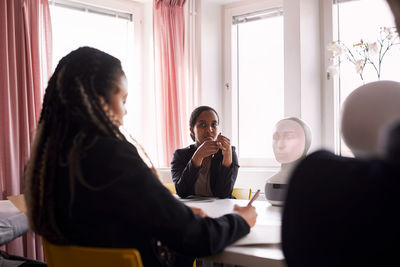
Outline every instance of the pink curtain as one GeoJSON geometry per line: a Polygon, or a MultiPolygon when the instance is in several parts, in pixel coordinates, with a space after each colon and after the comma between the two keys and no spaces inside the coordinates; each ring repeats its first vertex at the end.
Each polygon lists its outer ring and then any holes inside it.
{"type": "MultiPolygon", "coordinates": [[[[47,83],[51,68],[51,53],[52,49],[51,24],[48,0],[1,0],[0,5],[0,109],[0,180],[1,198],[5,200],[6,196],[19,194],[23,192],[23,181],[22,176],[24,167],[30,154],[30,148],[35,128],[40,114],[43,91],[47,83]]],[[[9,253],[40,260],[44,259],[40,241],[33,233],[29,233],[15,240],[6,246],[9,253]]]]}
{"type": "Polygon", "coordinates": [[[164,166],[169,166],[174,150],[187,144],[189,133],[187,114],[187,98],[185,86],[186,82],[185,56],[184,52],[185,34],[184,8],[185,0],[154,0],[153,19],[154,54],[155,66],[155,86],[159,101],[157,106],[159,110],[160,137],[163,151],[160,160],[160,164],[164,166]]]}

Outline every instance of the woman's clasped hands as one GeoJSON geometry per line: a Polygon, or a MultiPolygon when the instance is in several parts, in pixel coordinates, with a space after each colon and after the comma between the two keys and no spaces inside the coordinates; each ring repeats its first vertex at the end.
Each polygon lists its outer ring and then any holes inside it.
{"type": "Polygon", "coordinates": [[[226,137],[219,133],[215,140],[214,140],[212,136],[207,137],[204,141],[197,149],[192,159],[193,164],[198,167],[202,164],[204,159],[213,155],[218,152],[219,149],[221,149],[224,158],[222,164],[225,166],[230,166],[232,162],[232,152],[231,148],[230,139],[226,137]]]}

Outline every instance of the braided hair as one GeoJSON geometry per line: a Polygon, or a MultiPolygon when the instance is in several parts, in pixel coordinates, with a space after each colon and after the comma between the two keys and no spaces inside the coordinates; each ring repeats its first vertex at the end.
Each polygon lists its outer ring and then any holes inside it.
{"type": "Polygon", "coordinates": [[[126,140],[116,124],[112,120],[104,108],[104,101],[109,104],[110,95],[118,92],[117,82],[124,74],[120,61],[116,58],[99,50],[88,47],[80,47],[61,59],[47,86],[41,113],[33,143],[31,155],[24,173],[26,182],[25,194],[28,210],[28,216],[32,230],[45,237],[51,242],[58,243],[67,243],[57,226],[55,218],[54,195],[55,171],[58,165],[68,166],[70,179],[71,201],[73,201],[74,185],[76,179],[84,185],[90,188],[82,176],[80,165],[80,152],[89,146],[93,139],[93,135],[114,137],[122,140],[126,140]]]}

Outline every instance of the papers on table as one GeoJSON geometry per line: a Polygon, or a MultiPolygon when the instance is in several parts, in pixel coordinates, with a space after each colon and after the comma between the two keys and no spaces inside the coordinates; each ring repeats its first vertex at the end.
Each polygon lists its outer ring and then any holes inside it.
{"type": "Polygon", "coordinates": [[[278,225],[258,225],[256,224],[251,230],[249,234],[246,236],[240,239],[233,244],[235,246],[247,245],[264,244],[278,244],[281,242],[280,231],[280,226],[278,225]]]}
{"type": "MultiPolygon", "coordinates": [[[[1,246],[9,242],[23,234],[27,232],[29,228],[28,220],[26,215],[19,210],[8,200],[0,200],[0,246],[1,246]]],[[[3,266],[0,261],[0,265],[3,266]]]]}
{"type": "Polygon", "coordinates": [[[21,195],[7,196],[7,199],[11,201],[15,206],[20,211],[24,213],[26,213],[27,210],[26,207],[25,199],[23,194],[19,194],[21,195]]]}
{"type": "MultiPolygon", "coordinates": [[[[253,204],[258,214],[256,225],[251,229],[249,234],[231,245],[236,246],[255,245],[266,244],[281,244],[281,238],[280,234],[281,228],[281,214],[282,208],[280,207],[271,206],[267,201],[254,201],[253,204]]],[[[177,196],[178,199],[189,206],[200,208],[209,216],[215,218],[230,213],[234,212],[234,205],[236,204],[240,206],[247,206],[248,200],[227,199],[223,199],[204,197],[198,197],[198,196],[191,198],[181,199],[177,196]]]]}

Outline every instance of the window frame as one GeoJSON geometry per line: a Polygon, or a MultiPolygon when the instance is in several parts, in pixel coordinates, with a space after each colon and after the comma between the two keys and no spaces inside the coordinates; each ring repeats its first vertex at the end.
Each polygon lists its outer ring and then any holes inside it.
{"type": "Polygon", "coordinates": [[[342,154],[340,119],[341,115],[340,111],[341,105],[340,87],[339,85],[340,73],[333,77],[329,77],[327,70],[330,63],[329,59],[331,55],[327,48],[328,44],[337,39],[334,29],[334,23],[339,23],[339,18],[333,17],[339,15],[335,9],[335,5],[346,2],[361,1],[359,0],[330,0],[321,2],[321,46],[323,58],[322,67],[325,71],[325,75],[321,81],[322,83],[321,92],[323,97],[321,101],[323,107],[322,142],[323,146],[329,149],[338,155],[342,154]]]}
{"type": "Polygon", "coordinates": [[[81,4],[91,6],[94,8],[109,9],[118,12],[128,13],[132,15],[132,19],[134,27],[134,47],[133,58],[139,60],[135,60],[133,65],[134,75],[134,83],[131,88],[143,88],[143,80],[144,58],[142,51],[144,47],[143,25],[144,13],[144,4],[135,1],[123,0],[116,1],[114,0],[50,0],[50,2],[64,2],[76,4],[81,4]]]}
{"type": "MultiPolygon", "coordinates": [[[[232,23],[233,17],[265,10],[279,8],[283,8],[283,0],[268,0],[252,3],[237,3],[223,6],[223,30],[224,34],[223,39],[223,45],[224,49],[223,58],[223,64],[224,86],[222,96],[223,101],[222,104],[224,127],[223,131],[229,136],[231,136],[231,143],[236,144],[238,143],[238,137],[237,124],[238,120],[237,116],[238,112],[237,107],[234,103],[238,103],[237,94],[237,88],[236,81],[233,80],[232,73],[235,63],[231,56],[232,54],[232,23]]],[[[275,159],[269,158],[239,158],[240,165],[246,167],[269,167],[276,168],[280,165],[275,159]]]]}
{"type": "MultiPolygon", "coordinates": [[[[50,0],[90,6],[95,8],[107,9],[119,12],[132,14],[134,47],[132,52],[133,64],[133,77],[128,81],[129,87],[138,92],[138,101],[135,101],[135,110],[143,110],[143,107],[148,107],[154,105],[154,78],[153,74],[154,70],[153,61],[153,22],[152,17],[153,7],[153,3],[149,1],[121,0],[50,0]]],[[[141,132],[132,132],[136,140],[145,147],[147,152],[157,167],[158,163],[157,157],[159,144],[157,140],[155,128],[155,123],[149,123],[149,121],[156,122],[156,113],[147,113],[141,116],[137,127],[141,129],[141,132]]]]}
{"type": "Polygon", "coordinates": [[[138,2],[125,0],[116,1],[110,0],[50,0],[49,4],[60,4],[72,8],[77,7],[77,9],[91,7],[95,12],[97,8],[102,13],[106,13],[105,10],[109,10],[118,13],[126,13],[130,15],[133,23],[134,45],[134,49],[132,53],[132,57],[134,60],[132,65],[133,69],[133,80],[128,82],[132,83],[129,88],[143,88],[143,84],[145,83],[144,74],[143,70],[145,66],[144,55],[143,51],[145,38],[143,34],[144,32],[143,28],[144,6],[143,4],[138,2]]]}
{"type": "Polygon", "coordinates": [[[333,24],[334,22],[333,15],[334,2],[338,0],[331,0],[329,1],[321,1],[321,6],[320,10],[321,20],[321,57],[323,60],[321,64],[323,75],[322,74],[321,85],[322,123],[321,135],[322,139],[322,145],[323,147],[332,151],[336,154],[340,154],[340,117],[339,113],[340,107],[338,92],[335,88],[334,84],[337,77],[329,77],[327,70],[330,64],[329,58],[331,57],[330,52],[326,49],[327,45],[334,40],[333,24]]]}
{"type": "MultiPolygon", "coordinates": [[[[327,77],[326,70],[329,64],[329,54],[325,46],[333,40],[333,23],[332,16],[333,0],[326,1],[312,0],[305,2],[301,0],[282,1],[274,0],[266,0],[249,3],[240,2],[223,6],[223,26],[224,30],[223,47],[223,65],[224,83],[222,108],[223,108],[224,131],[232,136],[233,144],[237,139],[235,128],[235,118],[237,111],[234,103],[237,103],[236,95],[232,88],[232,80],[231,71],[233,62],[230,57],[231,53],[231,24],[233,16],[270,8],[283,7],[284,21],[284,117],[297,117],[305,121],[311,129],[313,139],[309,153],[317,149],[326,149],[338,153],[340,134],[338,130],[338,104],[335,99],[337,92],[334,91],[333,80],[327,77]],[[309,14],[314,14],[310,19],[309,14]]],[[[276,163],[263,159],[251,159],[250,161],[239,159],[242,167],[276,168],[276,163]]]]}

